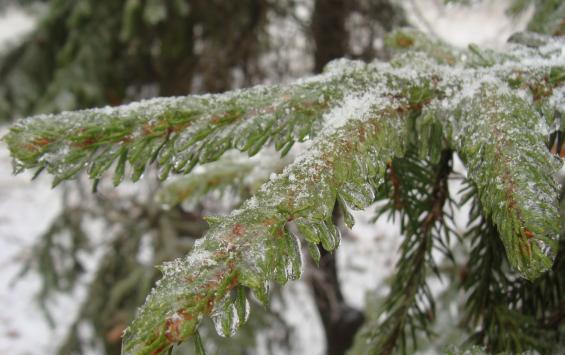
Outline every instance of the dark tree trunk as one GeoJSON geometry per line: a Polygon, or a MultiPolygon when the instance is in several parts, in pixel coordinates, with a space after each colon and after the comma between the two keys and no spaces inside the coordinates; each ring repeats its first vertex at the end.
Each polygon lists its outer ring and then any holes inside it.
{"type": "Polygon", "coordinates": [[[314,294],[317,308],[321,317],[326,337],[328,355],[342,355],[351,347],[355,335],[364,321],[364,314],[346,304],[340,289],[337,273],[335,255],[322,250],[322,255],[319,268],[315,270],[311,279],[311,284],[314,294]]]}
{"type": "Polygon", "coordinates": [[[350,0],[316,0],[314,8],[314,12],[312,16],[312,23],[311,27],[314,43],[314,47],[315,72],[321,72],[324,66],[331,60],[345,56],[348,51],[348,43],[349,35],[346,28],[346,21],[350,8],[350,0]]]}

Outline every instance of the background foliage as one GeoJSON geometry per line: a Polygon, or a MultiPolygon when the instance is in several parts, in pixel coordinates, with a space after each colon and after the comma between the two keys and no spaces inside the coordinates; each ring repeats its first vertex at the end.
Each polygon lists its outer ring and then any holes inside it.
{"type": "MultiPolygon", "coordinates": [[[[50,116],[16,125],[7,139],[22,168],[45,168],[57,177],[56,182],[75,176],[89,162],[88,175],[104,186],[104,171],[112,166],[116,185],[126,173],[135,179],[142,176],[150,159],[161,164],[160,178],[189,171],[197,164],[212,162],[233,146],[254,156],[266,142],[286,154],[294,143],[311,138],[323,127],[322,114],[353,93],[374,92],[376,83],[385,81],[388,102],[380,101],[379,112],[390,119],[404,118],[410,125],[401,128],[391,123],[382,127],[387,134],[355,131],[370,121],[349,125],[341,134],[358,134],[367,140],[351,151],[340,145],[340,132],[321,134],[315,145],[336,158],[323,168],[333,172],[330,181],[307,187],[308,203],[304,210],[281,210],[276,198],[287,194],[292,174],[311,174],[308,161],[284,171],[287,181],[258,190],[272,170],[280,172],[287,161],[274,162],[258,174],[255,164],[219,162],[169,184],[154,183],[148,195],[158,194],[159,200],[148,198],[105,201],[85,193],[92,205],[79,209],[69,206],[46,233],[27,267],[36,267],[44,277],[43,300],[53,291],[71,288],[82,267],[74,255],[89,246],[80,227],[83,217],[103,218],[117,229],[77,322],[91,321],[108,354],[120,351],[120,335],[160,273],[150,266],[186,254],[207,228],[201,214],[225,213],[255,193],[260,201],[259,209],[248,201],[241,217],[207,221],[216,230],[229,230],[235,235],[282,234],[278,241],[248,246],[254,254],[238,256],[241,263],[266,253],[257,270],[244,280],[245,268],[228,277],[208,296],[225,307],[212,312],[221,333],[232,333],[233,318],[247,318],[247,290],[232,287],[234,282],[253,287],[256,298],[265,302],[267,287],[263,278],[281,282],[298,277],[295,231],[284,229],[285,220],[292,217],[313,259],[322,266],[322,278],[310,280],[321,315],[327,337],[328,353],[344,353],[366,316],[346,305],[340,292],[335,261],[330,251],[337,247],[340,229],[352,223],[347,207],[363,208],[375,201],[386,201],[379,213],[397,215],[405,238],[389,296],[378,302],[380,310],[370,310],[353,346],[353,353],[409,351],[426,337],[432,337],[436,306],[428,281],[435,276],[452,278],[453,289],[466,289],[464,326],[470,335],[469,344],[481,344],[487,352],[536,350],[548,353],[559,347],[562,302],[560,253],[550,271],[533,283],[519,278],[514,267],[532,279],[547,265],[545,248],[534,249],[534,273],[529,275],[531,255],[524,260],[519,241],[552,233],[557,227],[549,202],[539,210],[523,208],[533,216],[498,214],[500,198],[490,182],[498,175],[514,177],[527,199],[533,196],[523,186],[532,181],[547,183],[547,195],[555,188],[545,174],[556,169],[541,146],[561,152],[563,105],[563,63],[541,63],[537,69],[529,66],[518,75],[506,72],[503,64],[537,56],[539,61],[551,57],[551,45],[545,37],[523,34],[514,38],[531,48],[505,55],[472,47],[467,51],[450,48],[408,30],[389,37],[388,46],[402,53],[391,61],[394,70],[383,76],[381,67],[341,61],[327,69],[331,74],[295,85],[253,89],[233,95],[150,101],[132,108],[72,113],[58,116],[56,126],[50,116]],[[433,64],[459,66],[462,54],[471,59],[463,65],[474,75],[482,75],[481,68],[501,68],[496,75],[514,90],[524,90],[531,95],[535,109],[527,108],[521,97],[508,94],[496,98],[514,113],[494,115],[481,135],[486,139],[494,124],[507,121],[509,126],[498,126],[502,133],[515,132],[505,156],[527,157],[520,144],[527,140],[536,146],[536,164],[521,173],[509,161],[507,173],[485,164],[500,162],[499,150],[478,152],[472,137],[482,126],[455,125],[459,132],[434,119],[443,113],[428,103],[447,92],[433,82],[447,73],[447,66],[434,73],[433,64]],[[461,152],[472,180],[463,201],[454,201],[447,187],[451,172],[452,148],[461,152]],[[471,206],[471,227],[463,237],[451,230],[450,209],[467,201],[471,206]],[[206,204],[210,191],[219,189],[233,198],[231,204],[219,209],[206,204]],[[149,263],[138,259],[144,239],[150,238],[154,255],[149,263]],[[552,128],[552,136],[543,137],[531,117],[542,117],[552,128]],[[407,85],[404,67],[419,69],[418,85],[407,85]],[[201,206],[187,211],[180,196],[186,196],[201,206]],[[466,257],[452,255],[457,246],[471,251],[466,257]],[[59,248],[59,238],[70,238],[71,248],[59,248]],[[432,251],[437,249],[447,257],[439,264],[432,251]],[[448,139],[462,143],[447,143],[441,139],[450,130],[454,131],[448,139]],[[299,215],[313,208],[319,216],[299,215]],[[379,147],[378,157],[366,147],[379,147]],[[233,229],[241,219],[246,229],[233,229]],[[72,262],[60,264],[61,254],[72,262]]],[[[285,49],[269,36],[268,24],[280,18],[289,18],[305,30],[313,50],[311,67],[318,72],[331,59],[346,56],[357,58],[390,57],[391,51],[374,47],[372,40],[354,51],[348,44],[351,36],[362,28],[347,29],[345,18],[353,13],[365,16],[360,22],[374,38],[404,22],[401,11],[387,2],[316,1],[311,21],[293,17],[299,2],[169,2],[128,0],[123,2],[47,2],[37,31],[19,46],[5,54],[0,64],[0,111],[5,118],[109,104],[114,105],[151,96],[221,91],[262,81],[273,67],[266,58],[285,49]]],[[[202,324],[207,346],[218,352],[246,353],[258,330],[273,322],[283,325],[280,317],[251,299],[253,318],[235,340],[213,337],[211,323],[202,324]]],[[[563,24],[563,5],[554,1],[537,2],[530,30],[559,35],[563,24]]],[[[161,344],[183,339],[194,331],[194,322],[173,310],[167,314],[163,337],[146,347],[147,351],[166,350],[161,344]]],[[[478,115],[488,96],[500,87],[485,87],[482,98],[459,110],[462,119],[478,115]]],[[[74,327],[60,353],[81,352],[84,345],[74,327]]],[[[196,250],[231,250],[220,235],[200,243],[196,250]]],[[[173,298],[149,317],[163,323],[163,310],[176,302],[173,298]]],[[[166,277],[179,278],[175,263],[163,268],[166,277]]],[[[463,79],[449,82],[457,90],[470,84],[463,79]]],[[[526,2],[516,3],[512,11],[523,9],[526,2]]],[[[286,337],[270,341],[287,343],[286,337]]],[[[136,347],[144,342],[134,337],[136,347]]],[[[531,164],[525,157],[519,164],[531,164]]]]}

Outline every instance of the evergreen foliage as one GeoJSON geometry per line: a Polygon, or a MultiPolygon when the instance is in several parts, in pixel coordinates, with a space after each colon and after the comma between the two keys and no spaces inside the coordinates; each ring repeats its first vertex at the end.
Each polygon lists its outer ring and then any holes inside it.
{"type": "MultiPolygon", "coordinates": [[[[339,60],[329,65],[323,74],[293,84],[258,87],[221,94],[147,100],[126,106],[44,115],[17,122],[5,138],[14,159],[15,170],[33,169],[52,173],[55,185],[84,171],[96,182],[111,168],[116,185],[129,175],[135,182],[153,163],[159,167],[161,179],[190,172],[196,165],[214,162],[231,148],[254,155],[266,145],[272,145],[284,156],[296,142],[306,142],[308,148],[280,174],[272,176],[243,206],[225,217],[208,217],[210,229],[187,256],[161,265],[163,276],[124,335],[123,354],[165,353],[192,336],[199,350],[202,344],[198,330],[204,316],[211,316],[220,335],[231,336],[249,318],[248,288],[262,302],[267,304],[270,286],[301,277],[303,242],[315,261],[320,259],[319,243],[328,252],[339,246],[340,234],[331,217],[336,206],[342,209],[347,226],[353,225],[348,210],[365,208],[376,200],[389,199],[383,211],[399,212],[405,238],[392,289],[379,314],[371,316],[359,335],[354,349],[369,353],[390,353],[399,346],[406,351],[434,318],[435,302],[426,281],[429,271],[438,273],[431,250],[438,249],[451,258],[449,208],[453,203],[447,187],[453,153],[457,152],[467,167],[476,207],[470,222],[483,221],[469,231],[473,244],[473,265],[464,286],[470,291],[468,307],[470,322],[483,324],[475,338],[489,348],[514,351],[539,347],[539,340],[528,334],[523,315],[538,318],[539,307],[525,308],[553,290],[551,272],[533,290],[526,281],[516,281],[516,294],[507,294],[510,281],[501,268],[505,256],[516,274],[533,281],[552,267],[558,248],[560,227],[558,207],[559,189],[555,176],[561,161],[547,150],[556,141],[560,152],[565,102],[565,39],[525,33],[514,37],[516,42],[506,54],[472,47],[458,51],[412,30],[398,30],[386,42],[399,53],[388,63],[339,60]],[[524,337],[498,340],[501,325],[515,324],[524,337]]],[[[238,178],[227,170],[227,181],[238,178]]]]}
{"type": "Polygon", "coordinates": [[[533,6],[535,11],[533,16],[528,25],[528,30],[540,33],[557,36],[561,36],[565,34],[565,21],[562,20],[565,18],[565,4],[559,0],[514,0],[510,9],[509,8],[510,13],[516,13],[524,11],[529,6],[533,6]]]}
{"type": "Polygon", "coordinates": [[[447,185],[451,167],[452,151],[445,150],[436,164],[426,161],[422,161],[414,151],[403,158],[397,159],[389,164],[390,183],[386,184],[381,196],[377,196],[378,200],[385,200],[389,203],[381,209],[381,213],[401,212],[400,220],[401,230],[405,237],[401,249],[401,255],[390,293],[377,313],[370,313],[370,319],[357,335],[357,342],[350,353],[361,354],[376,352],[391,353],[399,344],[403,353],[408,350],[407,340],[411,341],[414,347],[417,343],[416,334],[421,330],[425,331],[427,336],[431,335],[428,324],[435,314],[435,301],[427,282],[428,275],[433,272],[440,276],[432,255],[433,250],[439,250],[453,261],[453,257],[448,247],[449,239],[453,233],[446,222],[450,217],[444,213],[444,206],[452,204],[447,185]]]}
{"type": "MultiPolygon", "coordinates": [[[[251,85],[261,77],[256,54],[266,50],[259,41],[265,32],[266,20],[262,0],[246,0],[237,4],[223,1],[159,1],[155,0],[99,1],[78,1],[54,0],[47,3],[40,18],[37,30],[18,46],[0,57],[0,115],[3,120],[35,114],[71,110],[108,104],[115,105],[148,96],[147,92],[165,96],[184,94],[193,91],[197,73],[204,87],[212,91],[224,91],[231,87],[232,71],[239,69],[244,75],[243,84],[251,85]],[[177,68],[175,73],[169,68],[177,68]]],[[[39,1],[27,0],[21,3],[36,3],[39,1]]]]}

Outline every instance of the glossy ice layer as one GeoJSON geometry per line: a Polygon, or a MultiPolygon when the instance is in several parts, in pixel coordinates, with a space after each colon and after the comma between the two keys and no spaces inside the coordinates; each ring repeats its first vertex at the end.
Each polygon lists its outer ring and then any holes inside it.
{"type": "Polygon", "coordinates": [[[389,63],[340,60],[332,63],[323,74],[286,86],[259,87],[222,94],[150,100],[122,107],[72,112],[30,118],[15,125],[7,137],[17,171],[30,168],[49,171],[58,182],[85,170],[95,180],[113,166],[116,185],[130,168],[133,180],[139,178],[151,162],[159,165],[163,180],[171,173],[189,173],[197,164],[215,161],[232,148],[254,155],[268,143],[285,155],[295,142],[311,141],[309,148],[279,175],[273,175],[253,197],[226,217],[210,219],[211,229],[189,256],[162,265],[163,275],[124,337],[124,354],[160,353],[195,334],[202,316],[212,316],[219,334],[229,337],[248,318],[247,287],[261,300],[267,302],[270,283],[299,278],[302,264],[299,239],[286,228],[292,221],[303,236],[314,259],[319,259],[318,244],[331,251],[339,245],[341,235],[332,222],[332,212],[336,201],[346,209],[363,209],[373,201],[375,191],[384,181],[389,160],[404,156],[408,146],[418,147],[420,156],[437,162],[443,149],[458,151],[469,171],[469,177],[476,185],[482,207],[498,228],[511,264],[525,277],[533,280],[552,265],[558,231],[557,185],[553,177],[561,164],[546,148],[547,136],[563,125],[565,60],[564,39],[524,35],[519,40],[527,45],[515,44],[504,54],[472,47],[468,51],[456,50],[431,41],[419,33],[407,30],[395,32],[387,41],[402,52],[389,63]]]}

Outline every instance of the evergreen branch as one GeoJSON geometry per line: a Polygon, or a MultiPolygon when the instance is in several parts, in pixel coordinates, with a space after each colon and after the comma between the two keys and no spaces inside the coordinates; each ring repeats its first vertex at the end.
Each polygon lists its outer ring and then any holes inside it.
{"type": "MultiPolygon", "coordinates": [[[[52,112],[68,109],[101,105],[122,89],[123,82],[105,87],[111,74],[109,68],[105,63],[112,63],[113,69],[117,64],[114,60],[117,46],[122,45],[115,33],[119,32],[121,16],[115,14],[123,13],[123,3],[109,2],[103,5],[96,1],[88,0],[77,3],[56,0],[49,2],[47,13],[38,19],[37,27],[22,44],[0,59],[0,79],[3,84],[0,90],[0,120],[9,119],[40,112],[52,112]]],[[[29,4],[34,1],[23,0],[29,4]]]]}
{"type": "Polygon", "coordinates": [[[386,160],[402,155],[405,132],[405,114],[397,112],[398,105],[375,104],[361,99],[351,112],[338,111],[337,114],[347,114],[352,120],[341,129],[326,134],[316,141],[309,152],[264,186],[253,199],[246,202],[241,209],[213,223],[210,230],[188,258],[165,264],[162,269],[164,276],[124,336],[124,352],[135,354],[162,352],[193,334],[202,315],[212,315],[219,333],[230,336],[246,318],[246,300],[238,285],[250,287],[259,299],[265,303],[270,281],[282,282],[300,277],[301,257],[297,239],[284,228],[288,221],[294,221],[309,243],[320,244],[327,250],[333,250],[339,243],[339,233],[330,221],[336,198],[354,206],[363,207],[371,203],[363,194],[373,189],[366,180],[370,176],[378,176],[384,173],[386,160]]]}
{"type": "Polygon", "coordinates": [[[163,185],[156,194],[155,201],[160,204],[162,208],[169,209],[188,201],[192,204],[201,200],[212,192],[228,193],[236,199],[236,203],[246,199],[255,193],[273,172],[279,172],[292,161],[292,155],[287,156],[283,159],[272,159],[273,150],[264,150],[251,159],[244,155],[234,151],[227,154],[217,161],[201,166],[190,174],[174,178],[163,185]]]}
{"type": "MultiPolygon", "coordinates": [[[[296,238],[286,231],[287,221],[294,221],[307,241],[333,251],[340,239],[330,217],[336,200],[346,208],[364,208],[372,202],[375,190],[382,185],[389,161],[402,156],[409,145],[421,147],[419,154],[437,163],[445,147],[460,153],[468,167],[471,179],[477,186],[483,210],[494,221],[512,264],[523,276],[532,279],[550,267],[556,249],[558,192],[553,177],[559,167],[545,146],[548,133],[546,118],[539,113],[564,104],[551,93],[560,92],[563,82],[563,39],[552,39],[540,48],[518,46],[505,55],[471,49],[465,54],[478,56],[479,60],[452,63],[424,55],[421,48],[408,41],[404,45],[407,52],[388,64],[339,61],[330,66],[327,73],[293,85],[255,88],[225,94],[150,100],[124,107],[71,112],[28,119],[17,123],[4,139],[8,143],[18,171],[31,168],[52,172],[56,183],[86,170],[95,181],[115,163],[114,183],[122,181],[128,163],[133,168],[132,179],[137,180],[151,162],[156,161],[164,179],[170,172],[187,173],[197,164],[216,160],[232,147],[253,155],[269,141],[284,155],[294,143],[316,137],[310,151],[269,182],[239,210],[214,222],[210,232],[188,257],[164,265],[163,278],[124,337],[125,353],[159,353],[194,334],[202,315],[213,315],[220,333],[230,335],[247,316],[245,297],[240,285],[253,289],[258,297],[265,301],[269,282],[299,277],[300,253],[296,238]]],[[[406,229],[414,236],[439,223],[429,208],[430,223],[412,217],[406,229]]],[[[432,244],[419,239],[406,244],[407,255],[418,256],[432,244]]],[[[419,278],[407,280],[419,286],[419,278]]]]}
{"type": "Polygon", "coordinates": [[[555,176],[561,164],[548,152],[545,142],[548,131],[542,124],[543,120],[531,107],[529,103],[495,82],[481,84],[473,95],[463,98],[455,115],[450,139],[468,168],[470,178],[476,185],[484,213],[491,218],[500,233],[507,255],[512,266],[528,279],[535,279],[543,272],[550,268],[557,251],[557,243],[559,234],[558,189],[555,176]]]}
{"type": "Polygon", "coordinates": [[[528,25],[528,30],[555,36],[560,36],[565,35],[565,3],[559,0],[533,0],[535,7],[535,12],[528,25]]]}
{"type": "Polygon", "coordinates": [[[469,239],[472,247],[463,286],[468,293],[465,305],[465,317],[462,322],[473,332],[467,343],[483,345],[489,352],[496,353],[507,351],[518,353],[533,349],[544,351],[548,350],[549,342],[541,336],[540,328],[537,323],[535,314],[529,314],[522,309],[523,302],[513,301],[513,293],[520,285],[509,272],[503,244],[496,229],[492,223],[484,219],[480,204],[477,200],[476,190],[472,185],[468,185],[465,202],[473,198],[470,214],[469,225],[474,225],[466,233],[465,238],[469,239]]]}
{"type": "MultiPolygon", "coordinates": [[[[442,244],[441,239],[447,237],[441,234],[445,223],[444,206],[450,200],[447,182],[451,169],[452,151],[444,150],[438,163],[419,166],[406,158],[398,159],[396,166],[404,179],[391,190],[400,189],[410,203],[402,205],[401,227],[405,236],[390,293],[378,313],[371,315],[371,320],[367,322],[358,334],[352,353],[375,354],[392,354],[397,347],[401,347],[403,353],[407,352],[407,339],[411,337],[415,348],[417,332],[423,332],[429,335],[429,324],[435,317],[434,301],[426,281],[430,270],[436,269],[431,253],[434,243],[442,244]],[[420,200],[413,197],[420,194],[420,200]]],[[[399,206],[392,200],[382,209],[394,212],[399,206]]]]}
{"type": "Polygon", "coordinates": [[[253,170],[253,165],[248,162],[232,162],[220,160],[220,161],[205,165],[206,169],[201,172],[196,172],[167,183],[157,192],[155,199],[163,209],[168,209],[177,206],[189,199],[193,201],[203,197],[211,191],[222,190],[234,185],[240,184],[243,180],[253,170]]]}
{"type": "MultiPolygon", "coordinates": [[[[455,48],[447,45],[439,40],[434,40],[417,30],[409,28],[402,29],[397,29],[384,38],[387,46],[401,53],[424,53],[430,58],[439,64],[454,65],[463,62],[464,51],[455,48]]],[[[393,58],[393,63],[399,59],[397,58],[393,58]]]]}
{"type": "Polygon", "coordinates": [[[116,162],[114,181],[116,185],[122,181],[128,162],[132,167],[132,180],[137,181],[145,171],[148,164],[157,161],[161,171],[160,178],[165,179],[171,171],[178,173],[187,173],[197,164],[216,160],[226,151],[233,148],[248,152],[250,156],[256,154],[267,141],[271,140],[282,154],[286,154],[296,141],[303,141],[320,129],[319,120],[328,109],[340,101],[344,95],[367,89],[376,74],[376,68],[359,63],[352,66],[348,67],[289,87],[258,87],[228,94],[158,99],[149,100],[123,107],[88,110],[41,116],[20,122],[11,128],[11,133],[5,138],[16,160],[15,171],[36,167],[39,172],[45,169],[55,176],[54,186],[65,179],[73,178],[81,171],[86,170],[92,179],[97,179],[116,162]]]}
{"type": "Polygon", "coordinates": [[[521,280],[516,282],[509,295],[509,303],[514,307],[519,308],[522,313],[536,320],[536,326],[543,329],[553,335],[558,339],[564,335],[558,330],[565,319],[565,305],[563,299],[563,286],[565,282],[563,271],[565,268],[565,257],[563,251],[565,247],[565,240],[561,236],[560,243],[560,249],[553,266],[551,270],[532,283],[521,280]]]}

